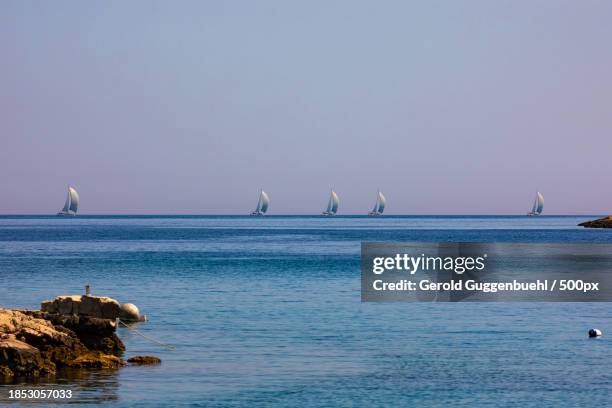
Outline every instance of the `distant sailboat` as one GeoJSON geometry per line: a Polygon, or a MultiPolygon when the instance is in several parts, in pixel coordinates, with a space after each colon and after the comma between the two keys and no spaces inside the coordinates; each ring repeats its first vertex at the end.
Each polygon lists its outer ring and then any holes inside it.
{"type": "Polygon", "coordinates": [[[532,209],[533,210],[526,215],[532,216],[541,215],[544,205],[544,198],[542,194],[538,191],[537,190],[536,195],[532,209]]]}
{"type": "Polygon", "coordinates": [[[66,200],[64,206],[61,211],[56,214],[59,216],[76,216],[78,210],[79,202],[79,195],[74,187],[69,186],[66,200]]]}
{"type": "Polygon", "coordinates": [[[267,212],[270,202],[270,201],[269,197],[265,191],[261,190],[257,206],[255,210],[250,214],[253,216],[263,216],[267,212]]]}
{"type": "Polygon", "coordinates": [[[386,199],[384,195],[383,195],[381,191],[378,191],[376,202],[374,207],[372,211],[367,214],[370,216],[379,216],[383,214],[386,204],[386,199]]]}
{"type": "Polygon", "coordinates": [[[330,196],[327,208],[322,214],[324,216],[333,216],[337,213],[339,205],[339,198],[336,192],[332,190],[330,196]]]}

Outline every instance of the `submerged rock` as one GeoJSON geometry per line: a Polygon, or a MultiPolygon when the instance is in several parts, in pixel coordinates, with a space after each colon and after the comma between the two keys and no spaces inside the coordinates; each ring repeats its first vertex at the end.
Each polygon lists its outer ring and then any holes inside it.
{"type": "Polygon", "coordinates": [[[83,316],[66,316],[40,311],[21,311],[0,309],[0,380],[15,377],[35,377],[55,374],[57,368],[67,367],[80,368],[115,368],[125,363],[119,357],[125,348],[122,342],[115,334],[116,327],[114,321],[83,316]]]}
{"type": "Polygon", "coordinates": [[[99,352],[89,352],[78,357],[70,363],[69,367],[74,368],[84,368],[107,369],[114,369],[119,367],[125,365],[125,362],[120,358],[116,356],[99,352]]]}
{"type": "Polygon", "coordinates": [[[133,364],[139,365],[154,364],[160,364],[162,360],[157,357],[153,356],[134,356],[129,358],[128,358],[127,362],[133,364]]]}
{"type": "Polygon", "coordinates": [[[596,220],[589,221],[578,224],[578,226],[582,226],[588,228],[612,228],[612,216],[608,216],[608,217],[601,218],[596,220]]]}

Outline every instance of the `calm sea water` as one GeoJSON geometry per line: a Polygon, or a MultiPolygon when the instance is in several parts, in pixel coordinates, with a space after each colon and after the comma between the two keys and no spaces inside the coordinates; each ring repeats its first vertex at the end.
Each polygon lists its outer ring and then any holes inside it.
{"type": "MultiPolygon", "coordinates": [[[[75,402],[102,402],[121,406],[148,405],[243,406],[529,406],[612,406],[612,334],[611,304],[415,303],[372,304],[360,302],[359,250],[361,241],[586,242],[612,242],[612,231],[577,228],[577,223],[594,217],[339,217],[333,218],[307,217],[74,217],[0,217],[0,305],[6,307],[37,308],[41,301],[62,294],[80,294],[89,283],[94,293],[137,304],[151,321],[137,326],[142,333],[176,346],[170,351],[123,328],[118,330],[127,347],[126,355],[153,354],[163,358],[161,367],[127,367],[115,372],[68,373],[54,383],[28,386],[72,388],[75,402]],[[603,329],[604,338],[588,341],[585,333],[591,326],[603,329]]],[[[8,402],[8,386],[0,387],[0,405],[8,402]]]]}

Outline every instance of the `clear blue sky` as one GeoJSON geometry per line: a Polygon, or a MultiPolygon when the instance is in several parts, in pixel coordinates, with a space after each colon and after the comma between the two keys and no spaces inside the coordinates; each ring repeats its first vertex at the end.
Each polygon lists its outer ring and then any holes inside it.
{"type": "Polygon", "coordinates": [[[255,205],[260,186],[271,195],[270,213],[317,213],[324,209],[331,186],[340,193],[340,213],[366,213],[373,204],[378,187],[387,194],[389,213],[524,213],[530,209],[536,187],[546,195],[546,213],[612,213],[612,47],[612,2],[606,1],[214,1],[2,1],[0,18],[0,213],[54,213],[62,207],[67,183],[76,186],[82,196],[82,213],[248,213],[255,205]]]}

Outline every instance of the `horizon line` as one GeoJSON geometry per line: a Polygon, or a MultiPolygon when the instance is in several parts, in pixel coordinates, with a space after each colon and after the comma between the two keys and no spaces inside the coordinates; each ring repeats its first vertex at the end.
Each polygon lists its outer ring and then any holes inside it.
{"type": "MultiPolygon", "coordinates": [[[[374,219],[387,217],[402,216],[523,216],[527,217],[527,213],[391,213],[373,217],[370,216],[366,213],[348,213],[344,214],[337,214],[333,217],[354,216],[360,216],[369,217],[374,219]]],[[[74,217],[85,216],[242,216],[251,217],[250,213],[199,213],[195,212],[191,213],[166,213],[162,212],[156,213],[115,213],[102,212],[98,213],[79,213],[74,217]]],[[[593,213],[553,213],[549,214],[541,214],[536,217],[559,216],[608,216],[603,213],[599,214],[593,213]]],[[[304,216],[321,216],[320,212],[316,213],[290,213],[268,214],[263,215],[263,217],[304,216]]],[[[0,213],[0,216],[42,216],[57,217],[56,213],[0,213]]]]}

